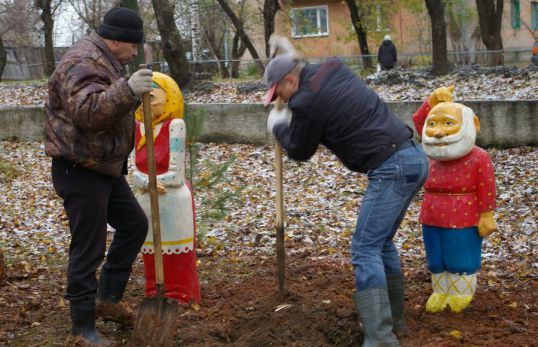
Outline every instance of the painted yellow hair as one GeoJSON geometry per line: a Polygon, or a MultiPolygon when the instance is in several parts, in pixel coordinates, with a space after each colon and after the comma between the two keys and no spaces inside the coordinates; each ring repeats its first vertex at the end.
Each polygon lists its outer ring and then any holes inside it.
{"type": "MultiPolygon", "coordinates": [[[[163,90],[166,94],[166,99],[163,112],[160,116],[152,120],[153,129],[158,124],[164,121],[177,118],[184,118],[184,100],[180,89],[176,82],[168,75],[158,72],[153,72],[152,80],[155,86],[163,90]]],[[[135,118],[139,121],[143,123],[144,121],[142,108],[142,104],[135,112],[135,118]]],[[[145,134],[140,139],[137,149],[138,151],[145,145],[146,141],[145,134]]]]}

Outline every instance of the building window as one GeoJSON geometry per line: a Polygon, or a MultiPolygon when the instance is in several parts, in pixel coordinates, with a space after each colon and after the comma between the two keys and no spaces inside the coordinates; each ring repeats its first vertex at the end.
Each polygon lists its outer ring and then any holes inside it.
{"type": "Polygon", "coordinates": [[[534,31],[538,30],[538,2],[536,1],[532,1],[531,4],[531,13],[532,17],[531,22],[531,29],[534,31]]]}
{"type": "Polygon", "coordinates": [[[321,6],[319,7],[296,8],[291,10],[292,37],[328,36],[328,10],[327,6],[321,6]]]}
{"type": "Polygon", "coordinates": [[[515,29],[520,29],[521,25],[520,12],[520,4],[519,0],[512,0],[511,3],[511,20],[512,28],[515,29]]]}

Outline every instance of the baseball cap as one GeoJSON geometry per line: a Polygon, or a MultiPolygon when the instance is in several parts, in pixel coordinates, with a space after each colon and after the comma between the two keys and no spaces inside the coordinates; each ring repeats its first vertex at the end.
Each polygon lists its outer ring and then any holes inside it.
{"type": "Polygon", "coordinates": [[[299,63],[299,59],[298,59],[292,54],[282,54],[272,59],[265,69],[264,78],[264,83],[268,89],[267,93],[264,100],[264,106],[266,106],[270,103],[276,98],[275,93],[278,82],[286,75],[299,63]]]}

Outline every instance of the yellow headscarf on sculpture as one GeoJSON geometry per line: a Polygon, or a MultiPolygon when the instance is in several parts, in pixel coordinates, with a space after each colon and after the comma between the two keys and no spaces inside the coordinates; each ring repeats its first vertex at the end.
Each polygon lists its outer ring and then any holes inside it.
{"type": "MultiPolygon", "coordinates": [[[[153,79],[154,88],[162,89],[166,94],[166,98],[164,102],[163,110],[161,114],[153,115],[152,125],[154,129],[157,124],[158,124],[164,121],[177,118],[184,118],[184,103],[183,96],[176,82],[168,75],[158,72],[153,72],[152,81],[153,79]]],[[[142,105],[135,111],[135,118],[142,123],[144,122],[142,105]]],[[[146,141],[145,135],[142,135],[137,146],[137,150],[140,150],[145,145],[146,141]]],[[[153,100],[152,103],[152,112],[154,108],[153,100]]],[[[154,139],[156,135],[154,131],[154,139]]]]}

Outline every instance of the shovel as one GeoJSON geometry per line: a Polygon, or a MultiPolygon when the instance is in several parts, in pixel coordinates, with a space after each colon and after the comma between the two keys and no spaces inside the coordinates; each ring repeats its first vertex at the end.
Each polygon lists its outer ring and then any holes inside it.
{"type": "MultiPolygon", "coordinates": [[[[146,136],[147,155],[148,165],[149,188],[152,222],[153,239],[156,279],[157,297],[145,298],[139,307],[135,321],[133,334],[131,342],[131,346],[171,346],[175,335],[179,305],[176,300],[166,298],[164,295],[164,279],[161,243],[160,222],[158,197],[156,177],[156,168],[154,152],[154,147],[150,93],[143,94],[142,103],[146,136]]],[[[140,68],[146,68],[146,65],[141,65],[140,68]]]]}
{"type": "MultiPolygon", "coordinates": [[[[275,141],[275,168],[276,190],[276,254],[278,277],[278,297],[283,300],[286,295],[285,282],[285,255],[284,232],[283,192],[282,157],[283,152],[282,147],[278,141],[275,141]]],[[[283,106],[282,100],[278,97],[274,105],[277,110],[281,110],[283,106]]]]}
{"type": "MultiPolygon", "coordinates": [[[[285,287],[285,275],[286,271],[285,258],[284,227],[283,191],[283,175],[282,162],[283,150],[281,144],[277,141],[275,141],[275,169],[276,191],[275,198],[276,196],[276,254],[278,277],[278,295],[281,300],[283,300],[287,294],[285,287]]],[[[271,58],[275,58],[277,55],[285,53],[295,53],[295,50],[288,39],[272,35],[269,41],[271,48],[271,58]]],[[[278,110],[282,110],[284,106],[281,98],[277,97],[273,106],[278,110]]]]}

